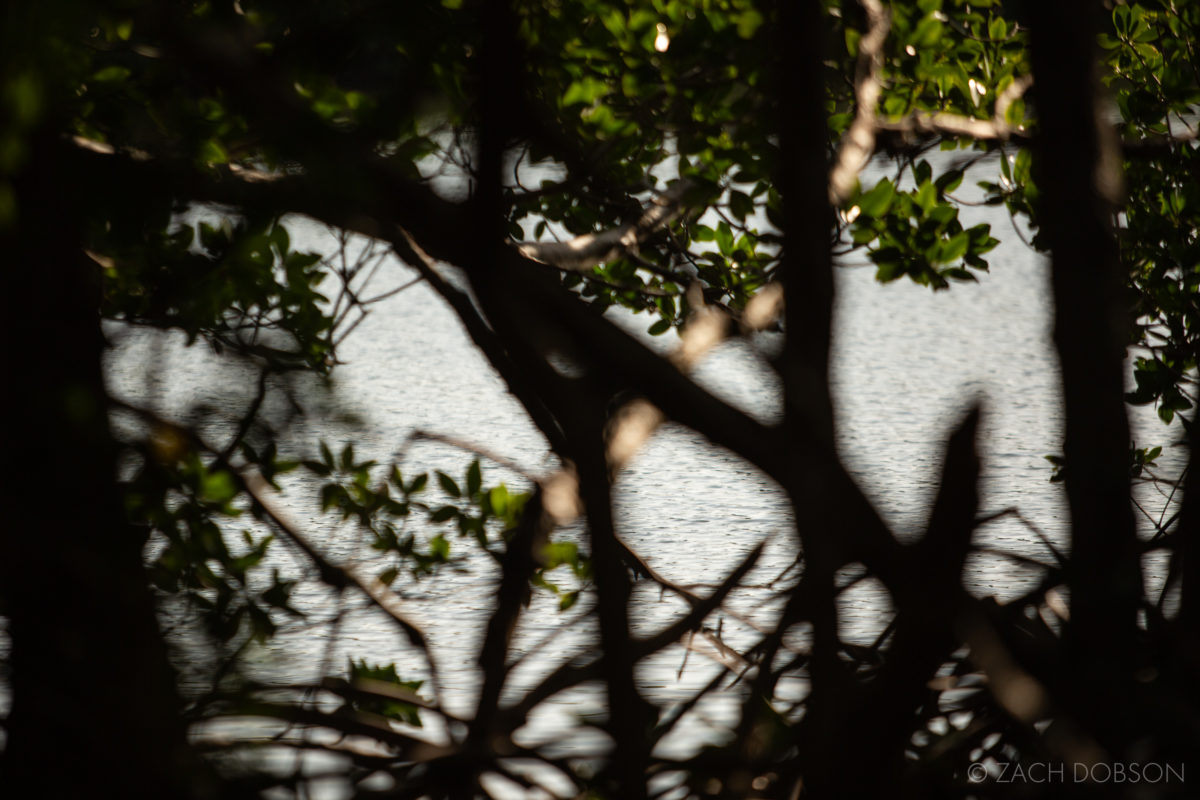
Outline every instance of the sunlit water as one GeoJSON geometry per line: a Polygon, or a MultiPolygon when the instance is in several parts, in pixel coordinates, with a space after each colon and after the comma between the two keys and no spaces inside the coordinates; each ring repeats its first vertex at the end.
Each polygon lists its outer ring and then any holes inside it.
{"type": "MultiPolygon", "coordinates": [[[[974,400],[984,403],[982,513],[1014,507],[1058,545],[1065,545],[1067,506],[1043,456],[1061,451],[1062,424],[1057,363],[1049,338],[1051,304],[1047,266],[1015,237],[1003,209],[963,210],[964,225],[988,220],[1001,241],[980,281],[937,293],[906,283],[881,286],[869,268],[846,266],[838,270],[833,365],[839,447],[845,463],[888,523],[906,541],[920,536],[939,480],[944,439],[974,400]]],[[[437,442],[408,442],[414,430],[451,434],[544,475],[554,467],[545,442],[466,335],[452,311],[420,283],[379,305],[344,345],[332,406],[359,415],[357,424],[327,423],[314,416],[287,432],[285,455],[311,454],[322,437],[336,450],[352,439],[359,455],[387,462],[399,456],[406,472],[440,469],[460,476],[472,456],[437,442]]],[[[778,607],[763,586],[786,570],[794,555],[790,512],[779,489],[745,463],[680,426],[662,428],[618,479],[615,499],[621,536],[661,573],[680,584],[716,584],[757,542],[768,542],[763,560],[728,607],[757,626],[769,626],[778,607]]],[[[397,663],[405,676],[429,678],[422,661],[385,617],[349,595],[340,627],[323,624],[339,609],[337,597],[311,580],[298,589],[294,604],[310,618],[251,657],[262,676],[297,683],[344,671],[347,657],[397,663]]],[[[107,367],[113,393],[172,416],[201,403],[229,409],[230,396],[244,402],[251,375],[171,336],[113,329],[115,347],[107,367]]],[[[493,600],[495,569],[479,554],[466,558],[464,568],[402,587],[413,618],[423,622],[441,670],[440,698],[454,714],[470,717],[480,680],[474,659],[493,600]]],[[[509,700],[558,663],[588,649],[594,633],[586,602],[559,615],[550,596],[538,594],[518,631],[517,653],[543,643],[514,674],[509,700]]],[[[778,417],[779,389],[760,352],[777,346],[769,333],[755,341],[728,341],[704,360],[697,377],[715,393],[767,421],[778,417]]],[[[345,563],[369,557],[358,533],[319,512],[313,481],[297,476],[276,503],[334,560],[345,563]]],[[[701,651],[688,654],[678,645],[642,663],[638,677],[647,696],[661,706],[682,699],[712,678],[719,667],[701,651]]],[[[584,689],[562,695],[539,711],[521,735],[527,743],[557,740],[579,717],[595,719],[605,711],[599,691],[584,689]]],[[[976,596],[1012,597],[1035,584],[1037,572],[1001,555],[975,554],[967,564],[966,584],[976,596]]],[[[868,643],[886,624],[886,595],[869,580],[842,595],[843,636],[852,641],[868,643]]],[[[980,528],[974,541],[981,546],[1046,561],[1051,555],[1030,527],[1010,516],[980,528]]],[[[632,624],[639,635],[658,629],[686,610],[684,604],[645,582],[636,589],[632,624]]],[[[669,747],[681,752],[710,737],[731,719],[734,701],[729,694],[702,705],[669,747]]],[[[294,246],[330,251],[335,242],[321,225],[296,218],[290,222],[294,246]]],[[[1134,414],[1139,444],[1168,443],[1173,435],[1147,413],[1134,414]]],[[[721,637],[735,648],[751,645],[756,633],[743,622],[725,614],[721,637]]],[[[485,479],[527,490],[526,479],[484,461],[485,479]]],[[[393,260],[380,275],[380,289],[410,280],[413,271],[393,260]]],[[[287,573],[300,563],[279,544],[272,558],[287,573]]],[[[651,320],[624,315],[618,324],[642,332],[651,320]]],[[[562,746],[602,743],[602,736],[584,733],[562,746]]],[[[1150,579],[1162,582],[1161,565],[1151,565],[1150,579]]],[[[454,540],[457,552],[471,553],[470,542],[454,540]]],[[[666,349],[669,336],[650,341],[666,349]]]]}

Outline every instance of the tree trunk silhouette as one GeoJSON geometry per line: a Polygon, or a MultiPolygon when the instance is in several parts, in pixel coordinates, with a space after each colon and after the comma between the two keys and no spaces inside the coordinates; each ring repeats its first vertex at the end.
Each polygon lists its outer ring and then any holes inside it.
{"type": "Polygon", "coordinates": [[[99,269],[81,250],[80,197],[69,189],[80,179],[59,155],[56,135],[34,137],[32,157],[16,183],[19,223],[0,238],[8,264],[6,289],[19,299],[4,316],[4,338],[9,344],[8,412],[2,444],[10,468],[2,486],[7,519],[0,533],[0,596],[12,641],[12,711],[6,722],[7,742],[0,764],[0,787],[39,787],[56,796],[189,796],[197,772],[185,739],[185,726],[143,565],[144,536],[127,522],[116,484],[116,451],[110,436],[101,364],[104,345],[99,318],[99,269]]]}
{"type": "Polygon", "coordinates": [[[1071,516],[1072,546],[1068,582],[1071,593],[1071,618],[1065,634],[1070,675],[1065,678],[1078,699],[1076,714],[1093,718],[1093,728],[1105,746],[1115,747],[1132,737],[1122,713],[1094,702],[1096,697],[1121,698],[1136,666],[1137,610],[1143,593],[1129,481],[1129,431],[1124,401],[1125,311],[1121,304],[1122,278],[1111,222],[1120,190],[1120,162],[1114,139],[1101,118],[1094,51],[1100,3],[1073,0],[1059,3],[1029,3],[1039,122],[1035,167],[1046,236],[1050,245],[1055,303],[1054,338],[1060,358],[1066,425],[1064,451],[1067,463],[1065,481],[1071,516]]]}

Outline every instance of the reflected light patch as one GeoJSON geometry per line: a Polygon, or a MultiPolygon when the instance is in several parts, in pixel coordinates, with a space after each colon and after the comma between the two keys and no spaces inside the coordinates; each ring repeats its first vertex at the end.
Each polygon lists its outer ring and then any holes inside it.
{"type": "Polygon", "coordinates": [[[657,31],[654,45],[656,52],[666,52],[670,45],[670,40],[667,29],[665,24],[661,23],[657,23],[656,29],[657,31]]]}

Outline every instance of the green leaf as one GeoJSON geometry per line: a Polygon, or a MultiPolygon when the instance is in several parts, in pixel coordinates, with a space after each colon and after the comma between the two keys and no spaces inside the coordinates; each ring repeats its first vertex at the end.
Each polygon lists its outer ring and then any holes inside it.
{"type": "Polygon", "coordinates": [[[590,105],[599,98],[608,94],[610,90],[607,84],[602,81],[590,77],[586,77],[571,84],[562,98],[562,103],[564,107],[576,104],[590,105]]]}
{"type": "Polygon", "coordinates": [[[290,247],[290,237],[287,230],[283,225],[276,223],[272,228],[269,238],[272,244],[281,256],[286,256],[290,247]]]}
{"type": "Polygon", "coordinates": [[[467,496],[472,497],[476,496],[480,490],[482,481],[479,461],[477,459],[472,461],[467,471],[466,478],[466,490],[467,496]]]}
{"type": "Polygon", "coordinates": [[[1004,120],[1008,125],[1017,126],[1024,124],[1026,116],[1024,99],[1016,98],[1005,110],[1004,120]]]}
{"type": "Polygon", "coordinates": [[[927,213],[937,204],[937,193],[935,188],[932,183],[925,181],[919,187],[913,196],[914,203],[927,213]]]}
{"type": "Polygon", "coordinates": [[[868,192],[859,197],[856,204],[863,215],[874,218],[880,218],[888,212],[895,196],[895,187],[890,180],[885,178],[878,183],[868,192]]]}
{"type": "Polygon", "coordinates": [[[846,25],[844,32],[844,39],[847,52],[851,57],[857,57],[859,46],[862,36],[861,32],[846,25]]]}
{"type": "Polygon", "coordinates": [[[1022,184],[1029,180],[1031,174],[1032,164],[1032,154],[1030,148],[1023,148],[1019,150],[1013,163],[1012,177],[1015,182],[1022,184]]]}
{"type": "Polygon", "coordinates": [[[116,65],[110,65],[99,70],[93,74],[91,80],[98,83],[113,83],[123,81],[130,77],[132,73],[130,69],[124,66],[116,65]]]}
{"type": "Polygon", "coordinates": [[[447,505],[439,508],[430,514],[430,520],[435,523],[439,523],[447,521],[460,515],[459,509],[453,506],[447,505]]]}
{"type": "Polygon", "coordinates": [[[542,558],[545,570],[550,570],[565,564],[569,565],[577,563],[579,559],[578,547],[577,543],[566,541],[548,542],[542,549],[542,558]]]}
{"type": "Polygon", "coordinates": [[[457,498],[463,495],[457,483],[448,475],[440,471],[436,471],[439,483],[443,491],[453,497],[457,498]]]}
{"type": "Polygon", "coordinates": [[[924,18],[916,27],[910,39],[915,46],[920,47],[928,47],[934,45],[942,35],[943,27],[942,22],[932,15],[924,18]]]}
{"type": "Polygon", "coordinates": [[[200,495],[205,501],[216,504],[224,504],[233,498],[237,492],[236,486],[231,474],[226,471],[223,470],[207,474],[202,478],[200,495]]]}
{"type": "Polygon", "coordinates": [[[753,37],[755,33],[765,20],[762,14],[754,9],[749,9],[738,16],[737,25],[737,31],[739,36],[744,39],[748,39],[753,37]]]}
{"type": "Polygon", "coordinates": [[[725,255],[731,254],[733,249],[734,237],[730,226],[728,222],[722,221],[718,224],[716,231],[715,238],[720,252],[725,255]]]}
{"type": "Polygon", "coordinates": [[[919,185],[930,181],[932,177],[932,168],[928,161],[922,159],[915,164],[912,171],[914,182],[919,185]]]}
{"type": "Polygon", "coordinates": [[[223,145],[217,139],[207,139],[201,144],[201,148],[198,154],[200,161],[211,164],[224,164],[229,162],[229,156],[223,145]]]}
{"type": "Polygon", "coordinates": [[[407,681],[400,678],[394,663],[385,665],[369,666],[365,659],[358,663],[349,658],[348,682],[360,691],[369,692],[377,688],[372,684],[381,684],[390,688],[385,692],[376,690],[373,697],[356,696],[343,707],[378,715],[416,727],[422,727],[418,706],[396,699],[395,695],[411,692],[414,700],[416,691],[423,685],[423,681],[407,681]]]}
{"type": "Polygon", "coordinates": [[[653,336],[658,336],[668,331],[672,327],[670,322],[665,319],[659,319],[650,326],[648,330],[648,333],[653,336]]]}
{"type": "Polygon", "coordinates": [[[503,484],[490,489],[487,497],[487,501],[492,514],[495,516],[503,518],[507,515],[509,504],[509,495],[507,489],[503,484]]]}
{"type": "Polygon", "coordinates": [[[976,276],[968,270],[960,268],[947,268],[940,271],[939,274],[943,278],[969,282],[978,282],[976,276]]]}
{"type": "Polygon", "coordinates": [[[754,210],[754,202],[748,195],[740,191],[735,190],[731,190],[730,195],[730,210],[733,216],[740,221],[744,221],[746,217],[753,214],[754,210]]]}
{"type": "Polygon", "coordinates": [[[321,508],[323,512],[327,511],[339,505],[340,501],[345,495],[344,490],[336,484],[327,484],[322,487],[320,494],[321,508]]]}
{"type": "Polygon", "coordinates": [[[1120,37],[1127,37],[1131,28],[1132,12],[1129,6],[1125,5],[1118,5],[1113,8],[1112,16],[1115,29],[1120,37]]]}
{"type": "Polygon", "coordinates": [[[443,535],[439,534],[431,538],[430,543],[430,552],[436,558],[443,561],[448,560],[450,552],[450,543],[443,535]]]}
{"type": "Polygon", "coordinates": [[[943,194],[949,192],[953,192],[962,182],[964,175],[964,171],[957,169],[947,171],[936,179],[935,185],[939,193],[943,194]]]}
{"type": "Polygon", "coordinates": [[[939,260],[943,263],[950,263],[959,260],[966,253],[970,243],[970,236],[966,231],[962,231],[951,238],[948,242],[944,243],[942,251],[939,260]]]}

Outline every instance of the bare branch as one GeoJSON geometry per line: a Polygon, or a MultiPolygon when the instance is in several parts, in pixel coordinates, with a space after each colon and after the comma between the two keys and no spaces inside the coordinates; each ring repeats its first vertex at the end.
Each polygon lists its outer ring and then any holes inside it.
{"type": "Polygon", "coordinates": [[[878,130],[911,134],[939,134],[970,137],[983,141],[1008,141],[1013,139],[1032,141],[1023,126],[1013,126],[1007,122],[1006,115],[1011,104],[1021,97],[1033,84],[1032,75],[1026,75],[1016,79],[997,96],[993,117],[989,119],[979,119],[963,115],[940,112],[915,111],[907,116],[893,121],[877,120],[875,124],[878,130]]]}
{"type": "Polygon", "coordinates": [[[829,199],[832,206],[839,207],[851,196],[858,181],[858,175],[874,153],[877,120],[876,109],[882,90],[880,75],[883,65],[883,46],[890,28],[890,15],[879,0],[860,0],[868,19],[868,31],[860,40],[855,82],[856,116],[843,138],[829,178],[829,199]]]}
{"type": "Polygon", "coordinates": [[[655,232],[678,218],[685,210],[683,203],[684,195],[694,186],[689,180],[681,180],[665,192],[655,196],[637,221],[618,228],[600,233],[586,234],[566,242],[531,242],[515,244],[517,251],[527,258],[565,270],[583,272],[629,253],[637,253],[641,244],[655,232]]]}

